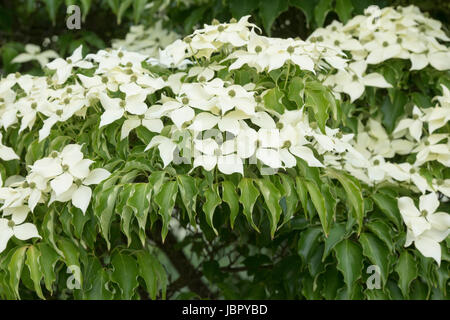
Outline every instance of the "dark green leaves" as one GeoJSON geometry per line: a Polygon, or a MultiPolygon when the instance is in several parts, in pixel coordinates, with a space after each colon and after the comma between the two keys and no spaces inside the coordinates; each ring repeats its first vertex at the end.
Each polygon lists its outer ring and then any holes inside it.
{"type": "Polygon", "coordinates": [[[356,281],[360,278],[362,274],[363,264],[363,260],[362,251],[359,245],[354,242],[350,240],[346,239],[337,244],[334,249],[336,256],[338,264],[337,265],[338,270],[343,274],[345,282],[347,286],[347,291],[350,292],[354,286],[356,281]]]}
{"type": "Polygon", "coordinates": [[[353,10],[352,0],[336,0],[336,3],[335,10],[338,15],[340,20],[344,23],[345,23],[351,18],[351,14],[353,10]]]}
{"type": "Polygon", "coordinates": [[[259,14],[262,20],[263,25],[266,32],[270,37],[271,33],[271,28],[273,23],[278,16],[278,15],[288,9],[288,0],[282,0],[262,1],[260,0],[260,7],[259,14]]]}
{"type": "Polygon", "coordinates": [[[158,213],[162,218],[163,225],[161,235],[164,240],[168,232],[169,223],[175,203],[176,198],[178,190],[176,181],[170,181],[163,184],[159,192],[155,198],[155,202],[160,209],[158,213]]]}
{"type": "Polygon", "coordinates": [[[271,229],[271,236],[273,239],[276,229],[277,231],[277,225],[281,215],[281,211],[282,211],[280,206],[279,201],[281,197],[280,191],[275,186],[269,179],[260,179],[255,181],[258,186],[260,191],[264,198],[266,204],[269,211],[269,218],[271,229]]]}
{"type": "Polygon", "coordinates": [[[225,181],[223,182],[222,183],[222,189],[223,201],[227,203],[230,208],[230,222],[231,228],[233,228],[235,220],[239,212],[239,202],[237,193],[235,185],[230,181],[225,181]]]}
{"type": "Polygon", "coordinates": [[[41,255],[37,247],[33,246],[30,246],[27,251],[27,255],[25,263],[28,267],[30,274],[30,276],[33,282],[36,293],[41,299],[45,299],[43,295],[40,283],[43,276],[40,266],[40,259],[41,255]]]}
{"type": "Polygon", "coordinates": [[[332,169],[327,169],[329,176],[338,180],[344,188],[349,201],[352,207],[359,225],[358,233],[361,231],[363,222],[364,214],[364,203],[361,190],[358,184],[352,179],[343,173],[337,171],[332,169]]]}
{"type": "Polygon", "coordinates": [[[132,300],[135,294],[135,290],[138,286],[138,267],[135,259],[127,254],[121,253],[116,253],[112,258],[112,265],[114,269],[111,275],[111,280],[118,284],[120,292],[120,299],[132,300]]]}
{"type": "Polygon", "coordinates": [[[320,190],[315,183],[310,181],[306,181],[306,186],[311,197],[313,203],[317,211],[324,231],[326,235],[328,235],[329,229],[329,224],[328,222],[329,220],[327,216],[327,210],[325,204],[325,200],[320,190]]]}
{"type": "Polygon", "coordinates": [[[418,275],[417,263],[412,255],[405,250],[401,254],[396,266],[395,269],[399,277],[399,285],[404,297],[407,298],[409,297],[409,288],[411,283],[418,275]]]}
{"type": "Polygon", "coordinates": [[[359,240],[362,246],[364,255],[369,258],[372,263],[380,268],[381,276],[384,284],[386,283],[389,272],[390,267],[389,262],[389,251],[383,243],[377,237],[372,234],[368,233],[362,233],[359,240]]]}
{"type": "Polygon", "coordinates": [[[14,291],[16,297],[20,299],[19,288],[19,284],[22,273],[23,265],[24,265],[25,255],[27,250],[27,246],[19,248],[15,250],[8,265],[8,269],[10,276],[9,283],[11,287],[14,291]]]}
{"type": "Polygon", "coordinates": [[[214,185],[211,189],[207,189],[204,193],[206,200],[203,206],[203,210],[206,216],[206,220],[208,224],[214,231],[217,236],[218,232],[217,231],[213,224],[213,220],[214,212],[216,208],[222,201],[219,194],[218,189],[218,185],[214,185]]]}
{"type": "Polygon", "coordinates": [[[240,182],[238,186],[240,193],[239,201],[243,206],[243,212],[247,219],[247,220],[255,230],[259,232],[258,228],[254,223],[252,214],[254,205],[256,201],[260,194],[258,189],[254,185],[253,180],[248,178],[243,178],[240,182]]]}
{"type": "Polygon", "coordinates": [[[177,178],[178,188],[184,205],[189,217],[189,219],[192,225],[196,225],[195,221],[196,209],[196,201],[198,192],[198,188],[196,182],[196,181],[193,177],[185,175],[178,175],[177,178]]]}

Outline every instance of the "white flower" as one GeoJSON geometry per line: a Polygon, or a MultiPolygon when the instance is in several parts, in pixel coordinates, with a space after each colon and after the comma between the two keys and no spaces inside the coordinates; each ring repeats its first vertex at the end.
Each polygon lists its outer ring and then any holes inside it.
{"type": "Polygon", "coordinates": [[[71,76],[73,67],[88,69],[93,67],[93,64],[87,61],[82,60],[82,46],[80,45],[73,53],[70,57],[65,60],[61,58],[56,59],[46,65],[50,70],[56,70],[56,79],[58,84],[62,84],[71,76]]]}
{"type": "Polygon", "coordinates": [[[422,111],[416,106],[414,106],[413,111],[413,118],[411,119],[402,119],[398,124],[393,133],[394,134],[398,133],[404,130],[408,130],[411,135],[416,141],[420,141],[420,139],[422,135],[423,121],[424,115],[422,111]]]}
{"type": "Polygon", "coordinates": [[[36,226],[30,223],[21,223],[24,221],[16,220],[15,222],[14,215],[12,220],[0,218],[0,253],[4,251],[10,238],[14,236],[20,240],[27,240],[31,238],[41,238],[38,233],[36,226]]]}
{"type": "Polygon", "coordinates": [[[70,187],[64,192],[52,195],[52,198],[49,203],[51,203],[54,201],[66,202],[71,200],[72,204],[83,212],[84,215],[89,205],[92,195],[92,191],[90,185],[98,184],[110,176],[110,172],[104,169],[100,168],[96,168],[89,172],[89,174],[84,178],[76,179],[70,187]]]}
{"type": "Polygon", "coordinates": [[[13,149],[2,144],[2,135],[0,131],[0,159],[4,160],[2,161],[7,161],[16,159],[20,159],[13,149]]]}
{"type": "Polygon", "coordinates": [[[28,44],[26,45],[25,46],[25,53],[22,53],[16,56],[11,62],[14,63],[24,63],[33,60],[37,60],[41,66],[42,67],[43,67],[48,63],[49,59],[53,59],[59,57],[57,53],[56,52],[52,50],[48,50],[41,52],[41,48],[39,46],[32,44],[28,44]]]}
{"type": "Polygon", "coordinates": [[[200,154],[194,154],[194,160],[193,167],[202,166],[205,170],[210,171],[217,165],[219,171],[225,174],[231,174],[236,172],[242,174],[243,174],[243,163],[237,152],[238,145],[236,139],[231,139],[224,142],[220,145],[212,138],[201,140],[194,140],[194,144],[195,150],[200,154]]]}
{"type": "Polygon", "coordinates": [[[419,209],[416,208],[412,199],[408,197],[402,197],[398,199],[398,206],[403,219],[408,228],[407,238],[405,246],[409,246],[413,241],[416,247],[424,256],[434,258],[440,265],[441,255],[441,250],[439,242],[445,239],[450,232],[450,215],[443,212],[436,212],[439,205],[438,197],[435,193],[420,196],[419,203],[419,209]]]}

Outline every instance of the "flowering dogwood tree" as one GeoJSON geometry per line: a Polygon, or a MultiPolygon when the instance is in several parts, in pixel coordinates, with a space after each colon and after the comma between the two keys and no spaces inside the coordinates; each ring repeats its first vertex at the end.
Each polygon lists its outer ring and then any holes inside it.
{"type": "MultiPolygon", "coordinates": [[[[144,42],[152,36],[140,27],[133,28],[124,41],[115,40],[113,47],[83,56],[81,45],[67,58],[57,58],[45,65],[45,76],[10,74],[0,80],[0,213],[0,296],[6,298],[39,298],[120,299],[183,297],[349,299],[448,298],[450,211],[450,90],[450,51],[444,42],[449,41],[439,22],[426,16],[415,7],[381,9],[374,6],[343,24],[337,21],[317,30],[306,40],[265,37],[248,16],[225,23],[215,21],[156,51],[144,42]],[[377,265],[382,287],[374,289],[366,287],[367,267],[377,265]],[[76,266],[79,287],[68,289],[65,281],[76,266]]],[[[34,58],[40,52],[31,47],[28,54],[17,60],[34,58]]],[[[44,52],[37,58],[40,63],[53,56],[44,52]]]]}

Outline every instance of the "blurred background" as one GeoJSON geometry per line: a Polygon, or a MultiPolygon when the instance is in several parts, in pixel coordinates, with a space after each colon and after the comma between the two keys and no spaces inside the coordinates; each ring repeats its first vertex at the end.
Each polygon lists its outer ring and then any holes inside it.
{"type": "Polygon", "coordinates": [[[443,23],[444,29],[448,29],[448,18],[450,14],[450,1],[446,0],[423,1],[417,0],[244,0],[78,0],[0,0],[0,72],[4,75],[12,72],[23,71],[40,75],[42,71],[42,63],[46,61],[45,57],[54,58],[54,52],[44,54],[41,63],[32,57],[47,50],[55,51],[59,56],[66,56],[82,43],[85,53],[94,52],[105,47],[120,46],[151,54],[157,52],[157,47],[163,47],[173,41],[190,33],[197,27],[216,19],[222,22],[248,15],[252,16],[251,21],[260,26],[264,34],[280,37],[299,37],[304,39],[315,29],[337,19],[344,22],[355,15],[363,14],[364,9],[370,5],[375,4],[381,7],[413,4],[443,23]],[[66,23],[70,14],[66,12],[69,5],[77,5],[81,10],[81,28],[69,30],[66,23]],[[31,43],[40,47],[25,46],[31,43]],[[16,58],[19,54],[23,54],[20,58],[16,58]]]}

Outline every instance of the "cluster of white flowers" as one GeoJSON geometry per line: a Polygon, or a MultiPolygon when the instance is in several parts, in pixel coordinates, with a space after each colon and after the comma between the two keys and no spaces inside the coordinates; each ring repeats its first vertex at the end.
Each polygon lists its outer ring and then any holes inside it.
{"type": "Polygon", "coordinates": [[[4,188],[0,186],[0,211],[4,214],[0,221],[0,253],[4,250],[10,238],[14,236],[21,240],[25,240],[35,237],[40,237],[35,225],[31,223],[23,223],[39,203],[47,203],[47,206],[54,202],[66,202],[71,201],[74,206],[80,209],[85,213],[90,202],[92,194],[92,190],[89,186],[97,184],[109,177],[110,173],[103,168],[90,169],[93,161],[85,158],[81,150],[81,145],[71,144],[64,147],[61,152],[53,151],[50,156],[38,160],[30,166],[30,170],[26,177],[18,176],[12,176],[6,179],[4,188]]]}
{"type": "MultiPolygon", "coordinates": [[[[333,25],[320,31],[307,41],[264,37],[256,33],[257,27],[248,22],[248,16],[229,23],[206,25],[183,40],[177,40],[158,52],[158,57],[122,49],[106,49],[83,57],[81,46],[67,59],[58,58],[46,65],[53,73],[46,77],[12,74],[0,80],[0,130],[6,130],[20,124],[19,132],[32,128],[39,117],[44,122],[39,131],[39,141],[48,137],[53,126],[74,116],[85,117],[89,108],[100,114],[100,128],[122,120],[121,138],[125,139],[135,128],[142,126],[155,133],[146,150],[157,147],[164,166],[188,161],[192,168],[201,167],[208,171],[216,169],[225,174],[237,173],[244,175],[244,162],[275,170],[295,167],[298,157],[312,167],[331,167],[343,170],[370,186],[385,182],[398,183],[416,192],[432,194],[437,197],[437,191],[450,198],[450,179],[430,181],[420,172],[426,163],[435,160],[446,167],[450,167],[450,139],[445,127],[450,119],[450,92],[444,85],[436,106],[426,109],[414,108],[411,118],[402,119],[390,138],[379,119],[369,119],[365,124],[360,121],[357,135],[343,133],[338,129],[327,127],[322,132],[316,122],[311,122],[305,108],[279,113],[265,106],[264,100],[269,88],[251,82],[243,86],[234,82],[233,78],[220,79],[218,72],[241,69],[245,65],[262,74],[287,66],[318,74],[332,74],[336,82],[335,91],[348,93],[353,101],[364,92],[365,86],[390,87],[379,73],[364,74],[368,64],[380,62],[377,54],[389,51],[380,39],[395,37],[397,45],[414,42],[424,42],[430,65],[441,70],[448,50],[434,39],[446,39],[438,24],[420,14],[410,15],[417,9],[405,8],[402,14],[393,9],[380,10],[372,7],[367,10],[367,15],[354,18],[344,26],[333,25]],[[394,156],[415,154],[415,162],[393,163],[394,156]],[[158,65],[168,69],[165,76],[155,75],[147,65],[158,65]],[[426,28],[417,38],[411,30],[426,28]],[[362,27],[373,22],[379,25],[379,29],[362,27]],[[350,64],[345,58],[344,50],[352,54],[350,64]],[[332,27],[341,28],[346,32],[335,32],[332,27]],[[149,96],[156,102],[149,104],[149,96]]],[[[61,152],[36,162],[26,179],[28,186],[8,184],[7,190],[27,189],[30,195],[17,202],[30,210],[50,193],[50,202],[72,200],[72,204],[85,212],[91,195],[88,185],[104,179],[109,173],[96,169],[89,174],[90,160],[81,160],[79,147],[71,146],[61,152]],[[35,186],[31,194],[31,181],[35,186]]],[[[412,54],[423,54],[405,47],[402,54],[383,56],[381,61],[396,57],[415,59],[412,54]]],[[[14,150],[0,144],[0,157],[4,160],[17,159],[14,150]]],[[[432,228],[449,228],[434,221],[432,228]]],[[[324,79],[326,85],[331,83],[329,77],[324,79]]]]}
{"type": "Polygon", "coordinates": [[[254,31],[260,28],[247,21],[251,16],[244,16],[238,22],[234,19],[228,23],[221,23],[214,21],[212,25],[207,25],[202,29],[198,29],[191,35],[186,37],[182,40],[177,40],[159,52],[159,57],[149,60],[153,63],[172,68],[185,68],[193,58],[197,61],[201,59],[209,59],[213,54],[223,50],[228,55],[223,61],[234,60],[228,70],[240,69],[244,64],[254,68],[259,72],[277,69],[288,63],[296,64],[303,70],[315,71],[331,67],[341,69],[346,66],[346,60],[342,51],[334,45],[307,42],[299,39],[286,39],[267,37],[259,35],[254,31]]]}
{"type": "Polygon", "coordinates": [[[391,87],[378,72],[365,75],[367,66],[380,63],[394,58],[411,60],[411,70],[419,70],[429,65],[438,70],[450,70],[450,52],[447,46],[438,41],[450,41],[443,30],[441,22],[427,17],[415,6],[393,8],[389,7],[381,9],[377,6],[370,6],[365,10],[365,14],[356,16],[351,19],[345,24],[335,21],[326,27],[315,30],[308,40],[326,45],[333,45],[350,54],[351,60],[348,67],[326,77],[325,83],[333,87],[336,92],[342,92],[348,94],[352,101],[363,95],[365,86],[383,87],[391,87]]]}
{"type": "Polygon", "coordinates": [[[400,212],[407,227],[407,232],[405,246],[409,246],[414,242],[415,246],[424,256],[434,258],[440,265],[441,257],[441,249],[439,242],[443,241],[450,233],[450,214],[443,212],[435,212],[439,206],[439,202],[436,193],[430,193],[419,198],[419,209],[417,209],[412,199],[408,197],[402,197],[398,199],[398,204],[400,212]]]}
{"type": "Polygon", "coordinates": [[[156,57],[160,49],[164,48],[181,37],[176,32],[163,28],[163,20],[158,20],[153,26],[147,28],[143,25],[131,26],[129,31],[126,35],[124,39],[116,39],[112,41],[112,48],[136,52],[147,55],[150,57],[156,57]]]}

